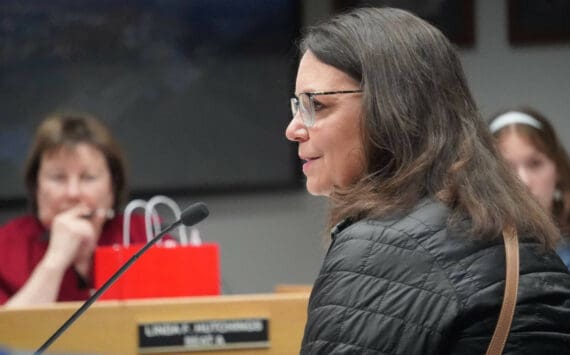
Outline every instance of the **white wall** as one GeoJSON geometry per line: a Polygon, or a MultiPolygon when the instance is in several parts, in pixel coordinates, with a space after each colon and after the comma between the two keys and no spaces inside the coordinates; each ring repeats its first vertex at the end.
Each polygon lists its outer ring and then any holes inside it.
{"type": "MultiPolygon", "coordinates": [[[[324,224],[326,213],[326,201],[322,198],[313,197],[302,191],[297,192],[284,192],[276,194],[207,198],[200,199],[208,204],[211,214],[199,227],[204,241],[214,241],[220,243],[222,257],[223,289],[225,293],[271,292],[276,284],[283,283],[312,283],[317,273],[326,249],[326,235],[324,224]]],[[[180,201],[181,206],[189,205],[192,201],[180,201]]]]}
{"type": "Polygon", "coordinates": [[[499,109],[524,104],[531,105],[546,115],[556,127],[562,141],[570,148],[570,42],[554,45],[511,46],[508,42],[506,0],[476,0],[476,46],[472,49],[462,50],[461,55],[468,80],[483,115],[487,119],[499,109]]]}

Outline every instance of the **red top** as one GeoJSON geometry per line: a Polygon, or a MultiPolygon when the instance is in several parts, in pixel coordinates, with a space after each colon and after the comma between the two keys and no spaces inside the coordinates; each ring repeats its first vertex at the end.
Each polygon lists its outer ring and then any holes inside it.
{"type": "MultiPolygon", "coordinates": [[[[23,286],[46,252],[48,245],[48,231],[44,228],[36,217],[28,215],[13,220],[0,228],[0,304],[3,304],[23,286]]],[[[66,270],[56,301],[76,301],[85,300],[89,297],[91,286],[82,281],[72,267],[66,270]]],[[[99,246],[122,244],[122,234],[123,216],[119,215],[104,225],[103,230],[98,242],[99,246]]],[[[144,217],[140,215],[133,215],[131,222],[131,243],[145,243],[146,239],[144,217]]],[[[93,274],[89,279],[93,280],[93,274]]]]}

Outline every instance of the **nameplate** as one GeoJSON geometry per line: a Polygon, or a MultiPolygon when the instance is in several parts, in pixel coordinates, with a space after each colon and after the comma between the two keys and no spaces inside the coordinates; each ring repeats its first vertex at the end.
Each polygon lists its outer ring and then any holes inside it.
{"type": "Polygon", "coordinates": [[[138,325],[139,353],[191,352],[196,351],[231,349],[265,348],[269,347],[269,337],[268,320],[264,318],[247,318],[243,319],[207,320],[188,322],[184,321],[143,323],[138,325]]]}

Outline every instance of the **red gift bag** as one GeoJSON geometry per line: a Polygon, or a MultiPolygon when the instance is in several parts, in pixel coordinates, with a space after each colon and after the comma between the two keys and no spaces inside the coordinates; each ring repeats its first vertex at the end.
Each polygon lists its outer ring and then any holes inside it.
{"type": "MultiPolygon", "coordinates": [[[[102,295],[100,299],[127,299],[169,297],[179,297],[205,295],[220,295],[220,258],[219,247],[217,243],[201,243],[193,232],[192,244],[184,237],[185,233],[181,230],[181,241],[183,245],[171,241],[154,246],[149,249],[102,295]]],[[[100,287],[133,255],[145,244],[130,245],[125,241],[123,245],[98,247],[95,252],[94,261],[94,281],[96,289],[100,287]]],[[[152,216],[155,212],[154,203],[157,199],[161,202],[168,198],[161,196],[156,196],[147,202],[140,200],[135,200],[125,208],[125,221],[129,222],[132,209],[144,206],[147,223],[147,231],[152,216]]],[[[168,199],[170,208],[179,216],[179,211],[171,205],[173,201],[168,199]]],[[[123,229],[125,236],[124,240],[128,241],[129,227],[123,229]]]]}

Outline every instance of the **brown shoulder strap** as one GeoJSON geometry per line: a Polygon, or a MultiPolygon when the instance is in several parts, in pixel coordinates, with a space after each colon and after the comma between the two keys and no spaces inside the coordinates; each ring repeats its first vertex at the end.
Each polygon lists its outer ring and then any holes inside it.
{"type": "Polygon", "coordinates": [[[506,272],[504,296],[497,324],[492,338],[487,350],[486,355],[498,355],[502,354],[510,329],[515,309],[517,296],[519,277],[519,253],[518,238],[516,229],[511,226],[506,226],[503,231],[503,236],[505,245],[506,265],[506,272]]]}

